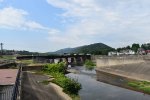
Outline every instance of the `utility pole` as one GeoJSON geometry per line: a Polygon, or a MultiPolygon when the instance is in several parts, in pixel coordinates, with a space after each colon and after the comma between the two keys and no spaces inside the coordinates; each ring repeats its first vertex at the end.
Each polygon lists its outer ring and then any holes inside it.
{"type": "Polygon", "coordinates": [[[0,42],[1,48],[1,55],[3,55],[3,45],[5,44],[1,43],[0,42]]]}

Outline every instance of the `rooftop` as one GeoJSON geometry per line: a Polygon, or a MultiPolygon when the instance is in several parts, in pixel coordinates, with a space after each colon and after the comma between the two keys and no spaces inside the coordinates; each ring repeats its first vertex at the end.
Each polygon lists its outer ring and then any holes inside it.
{"type": "Polygon", "coordinates": [[[0,69],[0,85],[11,85],[15,84],[17,74],[18,70],[19,69],[0,69]]]}

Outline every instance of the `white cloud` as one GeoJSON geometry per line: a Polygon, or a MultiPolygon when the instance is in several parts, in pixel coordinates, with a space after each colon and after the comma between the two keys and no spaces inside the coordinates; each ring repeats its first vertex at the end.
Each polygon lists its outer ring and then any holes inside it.
{"type": "Polygon", "coordinates": [[[73,16],[71,17],[79,16],[81,17],[82,15],[82,17],[90,15],[93,11],[99,12],[100,10],[101,12],[101,9],[96,3],[94,0],[47,0],[48,3],[56,7],[64,9],[66,12],[62,15],[66,17],[70,17],[73,16]]]}
{"type": "Polygon", "coordinates": [[[150,27],[150,10],[149,12],[150,6],[149,8],[150,1],[148,0],[116,0],[112,2],[109,1],[111,0],[47,0],[48,3],[53,6],[64,10],[64,12],[61,16],[65,19],[67,19],[64,21],[74,20],[73,23],[69,24],[66,28],[67,29],[60,31],[62,30],[56,29],[60,32],[58,33],[57,31],[57,35],[50,35],[49,39],[55,43],[55,42],[60,41],[59,43],[61,44],[65,43],[71,46],[76,46],[88,43],[97,42],[104,42],[114,46],[120,43],[121,44],[123,43],[128,44],[134,42],[142,42],[146,41],[146,42],[150,40],[150,36],[149,34],[150,30],[149,25],[150,27]]]}
{"type": "Polygon", "coordinates": [[[17,9],[12,7],[5,7],[7,8],[0,9],[0,27],[3,28],[19,29],[23,29],[38,30],[44,30],[49,29],[45,27],[38,23],[34,21],[28,20],[26,16],[29,14],[25,11],[21,9],[17,9]]]}

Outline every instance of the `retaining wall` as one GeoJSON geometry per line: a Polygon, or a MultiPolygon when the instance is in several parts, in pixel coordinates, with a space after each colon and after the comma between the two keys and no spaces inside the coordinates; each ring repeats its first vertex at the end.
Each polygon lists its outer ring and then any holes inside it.
{"type": "Polygon", "coordinates": [[[23,72],[24,71],[28,71],[33,70],[41,71],[44,65],[40,64],[42,65],[26,65],[22,67],[23,72]]]}
{"type": "Polygon", "coordinates": [[[131,64],[144,62],[144,58],[141,56],[136,57],[138,56],[124,56],[122,57],[100,57],[97,59],[96,60],[96,67],[100,67],[111,66],[118,65],[131,64]]]}

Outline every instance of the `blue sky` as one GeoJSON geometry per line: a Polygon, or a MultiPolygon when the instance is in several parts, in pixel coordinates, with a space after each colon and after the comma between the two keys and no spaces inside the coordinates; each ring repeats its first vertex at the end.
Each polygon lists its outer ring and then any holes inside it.
{"type": "Polygon", "coordinates": [[[101,42],[106,44],[115,48],[124,46],[129,45],[133,43],[145,43],[149,42],[150,38],[150,0],[0,0],[0,42],[4,42],[4,48],[6,49],[25,50],[43,52],[54,51],[63,48],[69,47],[73,47],[95,43],[101,42]]]}

